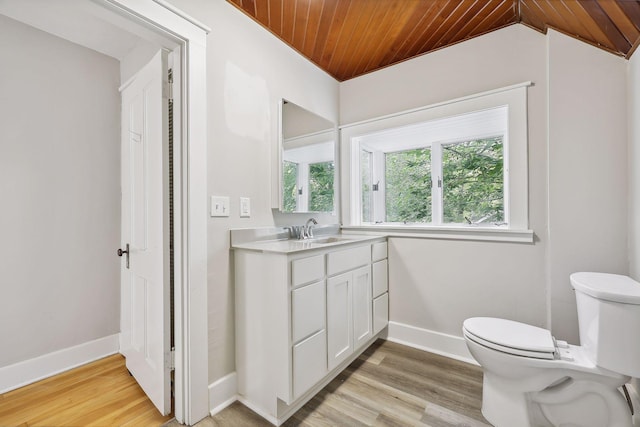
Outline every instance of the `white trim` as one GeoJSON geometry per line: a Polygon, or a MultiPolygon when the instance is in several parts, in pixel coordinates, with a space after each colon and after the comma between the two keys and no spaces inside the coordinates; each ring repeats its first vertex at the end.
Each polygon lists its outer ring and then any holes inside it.
{"type": "Polygon", "coordinates": [[[406,110],[399,112],[360,121],[342,125],[337,128],[340,130],[355,126],[357,126],[391,118],[422,111],[455,103],[495,94],[523,87],[533,86],[533,81],[527,81],[516,84],[491,90],[477,93],[441,102],[406,110]]]}
{"type": "Polygon", "coordinates": [[[207,33],[211,33],[211,28],[201,22],[190,16],[185,13],[176,7],[164,0],[152,0],[156,3],[167,9],[177,15],[191,23],[195,25],[207,33]]]}
{"type": "Polygon", "coordinates": [[[383,224],[381,225],[345,226],[340,227],[342,231],[347,231],[351,234],[374,234],[389,237],[456,240],[525,243],[533,243],[534,239],[534,234],[533,230],[517,230],[513,229],[499,228],[464,226],[455,227],[429,226],[405,226],[401,225],[397,226],[383,224]]]}
{"type": "Polygon", "coordinates": [[[210,415],[214,415],[221,411],[238,399],[237,392],[237,376],[236,372],[232,372],[209,385],[209,401],[210,415]]]}
{"type": "Polygon", "coordinates": [[[0,368],[0,394],[13,390],[71,369],[119,352],[119,333],[108,336],[47,354],[0,368]]]}
{"type": "Polygon", "coordinates": [[[413,326],[390,321],[388,327],[388,333],[387,340],[397,343],[457,360],[475,365],[479,365],[472,357],[467,348],[463,338],[413,326]]]}

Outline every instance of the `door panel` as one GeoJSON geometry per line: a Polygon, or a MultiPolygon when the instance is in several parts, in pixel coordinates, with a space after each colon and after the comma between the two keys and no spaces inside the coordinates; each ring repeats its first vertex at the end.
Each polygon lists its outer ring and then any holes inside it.
{"type": "Polygon", "coordinates": [[[376,298],[373,302],[373,333],[376,334],[384,329],[388,325],[389,319],[389,302],[388,293],[384,293],[384,294],[376,298]]]}
{"type": "Polygon", "coordinates": [[[351,314],[352,300],[352,273],[347,273],[327,279],[327,340],[328,366],[330,370],[339,364],[349,356],[353,352],[352,339],[351,314]]]}
{"type": "Polygon", "coordinates": [[[292,291],[292,342],[296,343],[305,338],[325,328],[325,282],[321,281],[292,291]]]}
{"type": "Polygon", "coordinates": [[[372,291],[371,272],[371,267],[367,266],[354,271],[353,274],[353,322],[354,348],[358,348],[362,345],[366,343],[368,339],[372,337],[372,300],[371,295],[372,291]]]}
{"type": "Polygon", "coordinates": [[[388,291],[388,263],[386,259],[376,262],[372,266],[373,295],[374,298],[379,296],[388,291]]]}
{"type": "Polygon", "coordinates": [[[325,331],[322,330],[293,347],[293,387],[294,399],[296,399],[306,392],[321,379],[327,373],[327,361],[325,357],[327,344],[325,331]]]}
{"type": "Polygon", "coordinates": [[[169,362],[170,350],[169,278],[164,260],[168,252],[168,201],[165,195],[165,175],[163,169],[168,153],[168,101],[163,96],[163,88],[167,78],[167,55],[159,51],[152,60],[138,72],[132,80],[122,91],[122,170],[121,174],[122,196],[122,245],[130,244],[130,268],[126,268],[124,257],[121,266],[121,352],[126,358],[126,366],[151,400],[164,416],[171,411],[170,366],[169,362]]]}

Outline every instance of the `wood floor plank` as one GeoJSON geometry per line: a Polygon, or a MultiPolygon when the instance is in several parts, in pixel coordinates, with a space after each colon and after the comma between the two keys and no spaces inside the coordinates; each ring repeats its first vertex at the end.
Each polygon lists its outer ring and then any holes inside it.
{"type": "Polygon", "coordinates": [[[454,427],[458,426],[473,427],[488,427],[489,425],[483,422],[466,416],[437,405],[433,403],[429,403],[421,420],[423,422],[433,427],[454,427]]]}
{"type": "MultiPolygon", "coordinates": [[[[457,426],[478,427],[490,426],[481,415],[482,369],[476,366],[383,340],[378,340],[313,398],[291,417],[284,425],[288,427],[390,426],[445,427],[457,426]]],[[[196,427],[268,426],[267,422],[240,403],[236,402],[221,412],[198,423],[196,427]]],[[[174,421],[171,427],[180,427],[174,421]]]]}
{"type": "MultiPolygon", "coordinates": [[[[343,426],[364,427],[372,425],[378,415],[378,411],[369,407],[367,404],[352,398],[350,394],[341,392],[339,387],[335,392],[320,391],[310,402],[310,409],[314,412],[323,414],[327,419],[331,420],[334,426],[343,426]]],[[[306,420],[301,419],[302,423],[306,420]]]]}
{"type": "MultiPolygon", "coordinates": [[[[364,364],[359,367],[359,372],[375,377],[377,381],[390,387],[404,391],[455,411],[468,411],[476,408],[469,408],[470,401],[465,393],[456,389],[450,388],[446,382],[437,382],[428,378],[420,377],[410,373],[382,364],[374,368],[369,364],[364,364]]],[[[479,416],[473,411],[469,412],[474,416],[479,416]]]]}
{"type": "Polygon", "coordinates": [[[162,417],[127,370],[122,355],[113,355],[66,372],[0,395],[0,426],[128,426],[159,426],[171,419],[171,416],[162,417]]]}

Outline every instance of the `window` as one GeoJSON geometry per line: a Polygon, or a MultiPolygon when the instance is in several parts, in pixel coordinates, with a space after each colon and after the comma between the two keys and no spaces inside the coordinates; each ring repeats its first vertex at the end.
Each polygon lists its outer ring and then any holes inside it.
{"type": "Polygon", "coordinates": [[[442,189],[443,223],[463,223],[504,225],[504,198],[503,135],[442,145],[442,189]]]}
{"type": "Polygon", "coordinates": [[[333,160],[334,156],[334,142],[326,142],[309,144],[304,140],[302,140],[303,145],[283,150],[282,188],[283,212],[332,212],[334,208],[334,186],[335,164],[333,160]]]}
{"type": "Polygon", "coordinates": [[[329,212],[333,211],[334,190],[334,161],[326,162],[314,163],[309,165],[309,210],[313,212],[329,212]]]}
{"type": "Polygon", "coordinates": [[[296,210],[297,203],[298,189],[297,183],[298,181],[298,163],[287,161],[283,161],[283,210],[286,212],[292,212],[296,210]]]}
{"type": "Polygon", "coordinates": [[[341,130],[343,144],[347,142],[347,151],[342,154],[348,158],[350,182],[345,184],[350,203],[343,203],[343,218],[349,218],[347,227],[392,227],[396,230],[406,227],[414,230],[435,228],[479,230],[514,230],[526,232],[526,240],[533,237],[528,229],[526,88],[530,83],[522,84],[352,125],[343,126],[341,130]]]}
{"type": "Polygon", "coordinates": [[[444,225],[451,224],[478,224],[505,225],[504,209],[505,203],[503,142],[505,138],[508,108],[503,106],[488,110],[481,111],[419,123],[410,126],[388,129],[381,133],[361,137],[358,143],[361,161],[359,166],[362,178],[360,192],[363,198],[361,223],[416,224],[444,225]]]}
{"type": "Polygon", "coordinates": [[[384,177],[385,183],[384,187],[385,195],[384,206],[376,206],[374,211],[382,211],[386,213],[383,222],[421,223],[432,223],[432,183],[431,148],[420,148],[405,151],[384,153],[384,177]]]}

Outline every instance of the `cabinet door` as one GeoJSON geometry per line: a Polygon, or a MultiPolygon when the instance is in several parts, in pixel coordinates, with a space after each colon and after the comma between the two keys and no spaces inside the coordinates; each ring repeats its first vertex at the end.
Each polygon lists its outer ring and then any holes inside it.
{"type": "Polygon", "coordinates": [[[324,280],[310,285],[295,289],[291,292],[292,296],[292,340],[294,344],[324,328],[325,330],[325,291],[324,280]]]}
{"type": "Polygon", "coordinates": [[[384,329],[388,325],[389,321],[389,304],[388,293],[385,293],[380,296],[374,299],[373,304],[373,333],[376,334],[384,329]]]}
{"type": "Polygon", "coordinates": [[[293,347],[293,387],[294,399],[296,399],[306,392],[319,381],[327,372],[327,361],[325,357],[327,344],[325,331],[322,330],[293,347]]]}
{"type": "Polygon", "coordinates": [[[373,298],[377,297],[388,291],[388,264],[386,259],[373,263],[373,298]]]}
{"type": "Polygon", "coordinates": [[[372,297],[371,266],[367,266],[353,271],[353,292],[353,326],[354,348],[357,349],[367,341],[372,335],[372,297]]]}
{"type": "Polygon", "coordinates": [[[352,303],[352,280],[353,274],[350,272],[327,279],[327,339],[328,369],[332,369],[343,361],[353,352],[351,319],[352,303]]]}

